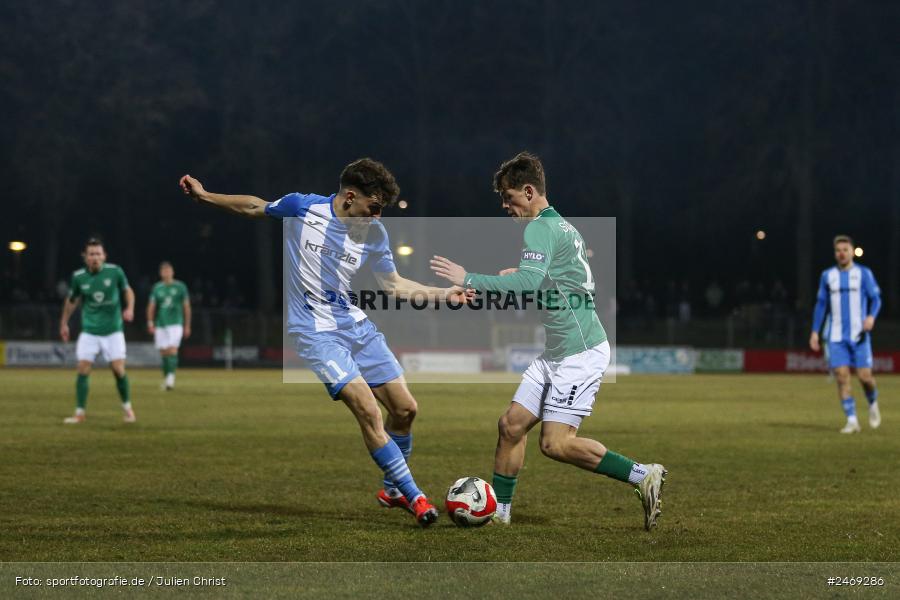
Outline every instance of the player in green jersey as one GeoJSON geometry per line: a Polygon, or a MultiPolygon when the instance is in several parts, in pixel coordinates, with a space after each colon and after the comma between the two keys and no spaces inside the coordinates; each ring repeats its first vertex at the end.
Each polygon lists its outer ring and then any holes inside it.
{"type": "Polygon", "coordinates": [[[593,304],[594,282],[587,258],[584,240],[576,228],[560,216],[547,200],[543,166],[537,157],[524,152],[503,163],[494,177],[494,188],[500,195],[503,209],[513,218],[527,222],[519,267],[503,270],[496,276],[473,273],[443,257],[435,256],[431,262],[433,271],[454,284],[484,292],[502,292],[528,295],[540,301],[546,338],[545,352],[528,367],[507,411],[500,419],[493,480],[498,499],[497,521],[508,524],[511,517],[511,503],[520,470],[524,462],[527,433],[541,421],[540,447],[544,456],[632,484],[640,497],[645,511],[645,529],[651,530],[660,514],[660,492],[667,473],[662,465],[638,463],[608,449],[598,441],[578,436],[578,429],[583,418],[590,415],[601,380],[610,360],[610,346],[593,304]]]}
{"type": "Polygon", "coordinates": [[[189,293],[187,287],[183,282],[174,279],[174,268],[170,262],[164,260],[159,267],[160,281],[155,284],[151,291],[146,314],[148,332],[154,336],[154,343],[160,353],[164,378],[162,388],[168,391],[174,388],[176,371],[178,363],[178,350],[182,339],[188,339],[191,334],[191,320],[192,314],[189,293]]]}
{"type": "Polygon", "coordinates": [[[122,321],[133,321],[135,296],[122,269],[116,265],[107,262],[103,244],[99,239],[90,238],[85,245],[83,255],[86,267],[73,272],[69,293],[63,304],[59,330],[61,339],[68,343],[70,336],[68,322],[78,305],[82,304],[82,330],[78,338],[76,349],[77,360],[76,401],[75,414],[63,421],[68,424],[82,423],[85,419],[85,410],[89,387],[89,377],[94,360],[99,353],[108,361],[115,378],[124,413],[123,420],[128,423],[135,422],[135,416],[130,400],[130,385],[125,369],[126,348],[122,321]],[[120,305],[124,296],[125,308],[120,305]]]}

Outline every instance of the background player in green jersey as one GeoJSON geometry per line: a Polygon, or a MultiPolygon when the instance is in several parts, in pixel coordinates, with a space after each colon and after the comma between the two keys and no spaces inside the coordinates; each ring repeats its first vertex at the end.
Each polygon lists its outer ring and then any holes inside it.
{"type": "Polygon", "coordinates": [[[163,388],[169,390],[174,388],[176,371],[178,363],[178,350],[182,339],[188,339],[191,334],[191,309],[190,298],[187,286],[183,282],[174,279],[174,268],[170,262],[164,260],[159,267],[160,281],[155,284],[151,291],[146,313],[148,330],[154,337],[154,343],[160,353],[164,377],[163,388]]]}
{"type": "Polygon", "coordinates": [[[64,419],[66,424],[76,424],[85,421],[85,410],[89,387],[89,378],[93,362],[99,353],[108,361],[115,377],[124,413],[123,420],[129,423],[135,421],[135,416],[130,400],[129,380],[125,371],[126,346],[123,330],[123,321],[133,321],[135,296],[122,269],[117,265],[106,263],[106,256],[102,241],[92,237],[85,245],[83,256],[86,267],[75,271],[72,276],[69,293],[63,304],[59,330],[61,339],[66,342],[70,339],[68,320],[81,302],[82,306],[82,330],[78,337],[76,352],[78,362],[76,388],[76,410],[74,416],[64,419]],[[125,308],[120,305],[124,296],[125,308]]]}
{"type": "Polygon", "coordinates": [[[473,273],[443,257],[435,256],[431,262],[434,271],[454,284],[484,292],[495,291],[528,295],[543,302],[542,320],[546,334],[545,352],[528,367],[509,407],[500,420],[493,481],[498,500],[496,520],[508,524],[518,474],[524,463],[527,432],[541,420],[540,449],[545,456],[634,485],[644,505],[646,530],[653,528],[660,513],[659,497],[666,471],[660,464],[643,465],[609,450],[600,442],[576,435],[582,419],[590,414],[604,372],[610,361],[609,343],[593,305],[594,283],[583,238],[577,230],[557,213],[547,200],[543,166],[537,157],[524,152],[503,163],[494,177],[494,189],[500,194],[503,208],[513,218],[527,222],[519,268],[504,269],[497,277],[473,273]]]}

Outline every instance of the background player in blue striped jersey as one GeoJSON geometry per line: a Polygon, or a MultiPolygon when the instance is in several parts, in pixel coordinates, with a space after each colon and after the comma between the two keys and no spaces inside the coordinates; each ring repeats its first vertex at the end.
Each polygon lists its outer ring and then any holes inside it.
{"type": "Polygon", "coordinates": [[[332,399],[344,401],[358,421],[366,445],[372,457],[384,473],[384,487],[376,497],[384,507],[403,507],[414,514],[419,524],[426,527],[437,519],[437,511],[415,484],[407,464],[412,445],[411,425],[418,407],[406,384],[400,365],[388,347],[385,339],[361,309],[350,302],[350,279],[368,261],[384,291],[401,295],[423,294],[441,301],[454,294],[462,300],[466,292],[461,288],[434,288],[400,277],[396,270],[386,230],[379,220],[384,207],[395,204],[400,191],[392,174],[379,162],[366,158],[351,162],[341,173],[339,192],[330,196],[292,193],[270,203],[254,196],[208,193],[198,181],[186,174],[179,182],[184,192],[200,202],[208,203],[247,217],[272,217],[283,219],[288,279],[285,283],[289,334],[299,354],[324,383],[332,399]],[[378,401],[388,410],[387,423],[383,423],[378,401]]]}
{"type": "Polygon", "coordinates": [[[818,352],[821,347],[819,334],[827,313],[829,317],[824,337],[827,344],[829,368],[833,370],[837,382],[838,394],[848,421],[840,433],[854,433],[860,431],[852,390],[850,369],[855,368],[868,400],[870,426],[877,429],[881,421],[877,398],[878,394],[872,371],[872,352],[870,334],[881,306],[880,290],[870,269],[853,263],[854,247],[850,236],[838,235],[833,242],[836,266],[826,269],[821,275],[809,344],[812,350],[818,352]]]}

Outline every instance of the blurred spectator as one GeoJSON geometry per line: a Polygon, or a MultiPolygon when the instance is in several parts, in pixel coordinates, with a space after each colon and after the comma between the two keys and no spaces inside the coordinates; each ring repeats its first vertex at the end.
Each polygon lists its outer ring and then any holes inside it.
{"type": "Polygon", "coordinates": [[[682,281],[678,307],[678,319],[682,322],[688,322],[691,318],[691,306],[689,285],[687,281],[682,281]]]}
{"type": "Polygon", "coordinates": [[[704,294],[708,311],[711,315],[717,315],[722,304],[724,292],[716,280],[714,280],[708,284],[704,294]]]}
{"type": "Polygon", "coordinates": [[[63,300],[67,295],[69,291],[69,286],[68,282],[64,279],[59,279],[55,286],[55,290],[56,296],[59,301],[63,300]]]}

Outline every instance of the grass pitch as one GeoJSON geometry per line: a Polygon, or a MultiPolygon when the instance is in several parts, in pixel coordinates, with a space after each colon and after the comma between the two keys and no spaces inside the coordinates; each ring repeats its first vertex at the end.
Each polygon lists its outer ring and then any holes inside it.
{"type": "MultiPolygon", "coordinates": [[[[176,392],[161,392],[157,371],[130,371],[137,424],[122,425],[112,376],[100,369],[92,376],[87,423],[77,426],[62,425],[74,402],[74,373],[66,370],[0,370],[0,561],[900,561],[900,504],[896,500],[900,413],[893,407],[900,394],[900,377],[879,377],[883,426],[869,431],[863,401],[858,403],[864,433],[850,436],[836,433],[844,420],[832,385],[822,376],[630,376],[604,386],[581,432],[638,461],[665,463],[669,471],[659,529],[643,532],[641,507],[627,485],[541,457],[534,432],[514,504],[513,526],[458,530],[445,517],[427,531],[418,528],[409,514],[379,508],[374,501],[381,475],[364,448],[356,424],[344,406],[330,401],[319,385],[281,385],[279,371],[180,370],[176,392]]],[[[514,385],[422,385],[412,387],[420,406],[411,465],[419,486],[439,500],[456,477],[473,474],[490,480],[497,421],[514,391],[514,385]]]]}

